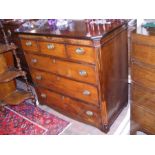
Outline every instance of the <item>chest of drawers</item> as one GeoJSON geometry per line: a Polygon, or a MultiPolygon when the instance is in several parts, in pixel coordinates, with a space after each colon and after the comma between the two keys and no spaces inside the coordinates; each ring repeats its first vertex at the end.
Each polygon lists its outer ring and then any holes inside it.
{"type": "Polygon", "coordinates": [[[155,134],[155,36],[145,28],[140,28],[136,30],[138,31],[134,31],[132,35],[132,43],[131,64],[131,75],[132,79],[131,92],[131,99],[132,103],[131,116],[132,120],[131,127],[131,134],[135,134],[135,132],[139,130],[145,132],[149,134],[155,134]]]}
{"type": "Polygon", "coordinates": [[[127,28],[125,23],[117,23],[113,25],[104,32],[104,36],[94,37],[98,35],[96,34],[92,37],[86,37],[86,35],[84,24],[81,20],[76,23],[81,29],[78,33],[75,28],[73,32],[67,31],[54,35],[55,32],[49,33],[39,30],[35,33],[19,31],[21,43],[31,74],[37,93],[40,103],[45,104],[75,119],[95,126],[105,132],[108,132],[111,125],[125,105],[127,104],[128,94],[128,83],[127,79],[128,75],[127,68],[127,28]]]}

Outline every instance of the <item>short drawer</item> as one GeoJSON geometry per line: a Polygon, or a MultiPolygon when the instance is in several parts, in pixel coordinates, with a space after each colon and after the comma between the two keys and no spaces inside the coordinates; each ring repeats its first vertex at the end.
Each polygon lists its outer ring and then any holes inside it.
{"type": "Polygon", "coordinates": [[[67,45],[67,52],[70,59],[77,60],[90,63],[95,63],[96,58],[94,49],[90,47],[78,46],[71,45],[67,45]]]}
{"type": "Polygon", "coordinates": [[[149,109],[154,112],[155,112],[155,91],[152,91],[148,89],[146,89],[136,85],[137,84],[133,84],[131,88],[131,96],[132,104],[135,104],[149,109]]]}
{"type": "Polygon", "coordinates": [[[155,47],[151,46],[148,46],[134,43],[132,45],[132,51],[131,55],[132,57],[137,59],[141,61],[142,62],[152,65],[155,65],[155,47]]]}
{"type": "Polygon", "coordinates": [[[139,63],[135,64],[137,63],[132,63],[131,66],[131,73],[132,81],[134,81],[138,83],[139,83],[145,87],[151,88],[151,89],[155,90],[155,69],[154,69],[147,67],[146,66],[139,63]]]}
{"type": "Polygon", "coordinates": [[[31,70],[32,74],[31,73],[34,82],[39,85],[43,86],[47,88],[55,91],[58,92],[62,93],[71,97],[88,102],[94,105],[98,105],[98,97],[97,88],[88,84],[86,84],[79,82],[75,81],[65,78],[63,78],[59,76],[53,74],[40,71],[34,70],[35,69],[31,70]]]}
{"type": "Polygon", "coordinates": [[[64,44],[53,43],[49,42],[39,42],[40,49],[41,53],[53,56],[66,58],[67,56],[66,55],[65,48],[64,44]]]}
{"type": "Polygon", "coordinates": [[[40,102],[58,110],[59,111],[76,119],[93,125],[99,127],[101,122],[101,120],[99,116],[99,111],[96,107],[87,105],[82,102],[77,101],[68,97],[62,95],[48,90],[46,89],[40,88],[42,87],[37,87],[37,91],[39,99],[40,102]]]}
{"type": "Polygon", "coordinates": [[[58,59],[54,59],[49,57],[45,57],[37,55],[29,54],[25,54],[26,56],[27,61],[29,65],[30,66],[37,69],[42,69],[40,70],[46,71],[67,77],[73,79],[86,82],[89,83],[96,84],[96,79],[95,66],[91,65],[84,65],[70,62],[64,61],[58,59]]]}
{"type": "Polygon", "coordinates": [[[37,43],[35,40],[29,40],[21,39],[21,43],[22,47],[24,50],[34,52],[38,52],[39,51],[37,43]]]}

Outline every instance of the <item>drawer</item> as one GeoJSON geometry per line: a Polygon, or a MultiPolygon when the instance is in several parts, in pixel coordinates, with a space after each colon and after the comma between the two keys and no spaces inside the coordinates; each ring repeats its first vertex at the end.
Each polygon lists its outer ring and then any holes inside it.
{"type": "Polygon", "coordinates": [[[65,96],[63,96],[59,94],[40,87],[37,87],[37,91],[39,99],[42,102],[40,103],[46,104],[52,107],[65,114],[77,119],[93,125],[99,127],[101,122],[99,115],[99,111],[96,107],[87,105],[82,102],[77,101],[65,96]]]}
{"type": "Polygon", "coordinates": [[[144,65],[133,63],[131,65],[131,74],[132,80],[138,83],[139,83],[145,87],[147,87],[151,89],[155,90],[155,69],[153,69],[149,68],[144,65]]]}
{"type": "Polygon", "coordinates": [[[90,47],[77,46],[71,45],[67,45],[67,52],[70,59],[77,60],[90,63],[95,63],[96,58],[94,49],[90,47]]]}
{"type": "Polygon", "coordinates": [[[54,91],[62,93],[74,98],[75,98],[91,103],[95,105],[98,105],[98,97],[97,88],[93,86],[79,82],[75,81],[65,78],[63,78],[59,76],[49,73],[39,71],[35,70],[31,70],[32,74],[31,73],[34,82],[39,85],[46,87],[46,88],[54,90],[54,91]]]}
{"type": "Polygon", "coordinates": [[[131,96],[132,104],[134,104],[147,108],[155,113],[155,90],[154,92],[147,89],[141,87],[134,84],[133,84],[131,88],[131,96]]]}
{"type": "Polygon", "coordinates": [[[131,112],[132,118],[134,121],[139,123],[141,127],[142,128],[153,134],[155,134],[155,112],[152,112],[147,109],[136,105],[132,105],[132,110],[131,112]]]}
{"type": "Polygon", "coordinates": [[[35,40],[29,40],[21,39],[21,43],[22,47],[24,50],[34,52],[38,52],[39,51],[37,43],[35,40]]]}
{"type": "Polygon", "coordinates": [[[132,51],[131,56],[143,62],[151,65],[155,65],[155,47],[142,45],[137,44],[133,43],[132,46],[132,51]]]}
{"type": "Polygon", "coordinates": [[[40,49],[41,53],[53,56],[61,57],[66,58],[67,56],[66,55],[65,48],[64,44],[53,43],[49,42],[39,42],[40,49]]]}
{"type": "Polygon", "coordinates": [[[95,66],[91,65],[83,65],[75,63],[64,61],[56,59],[51,58],[49,57],[45,57],[37,55],[29,54],[25,54],[26,56],[27,61],[30,66],[37,69],[41,69],[41,70],[50,72],[55,73],[59,75],[61,75],[72,79],[76,79],[77,80],[86,82],[96,84],[96,79],[95,66]]]}

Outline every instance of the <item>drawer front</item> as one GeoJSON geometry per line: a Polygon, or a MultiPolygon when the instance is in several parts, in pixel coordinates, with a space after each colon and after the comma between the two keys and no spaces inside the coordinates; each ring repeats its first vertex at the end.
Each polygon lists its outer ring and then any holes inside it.
{"type": "Polygon", "coordinates": [[[133,63],[131,66],[131,72],[132,80],[143,85],[144,86],[149,88],[155,90],[155,69],[151,69],[147,67],[143,66],[145,65],[140,65],[133,63]]]}
{"type": "Polygon", "coordinates": [[[30,66],[37,69],[41,69],[41,70],[50,72],[54,73],[67,77],[81,81],[82,81],[95,84],[96,83],[96,79],[95,68],[94,66],[88,66],[75,63],[68,62],[66,61],[62,61],[57,59],[53,59],[49,57],[45,57],[36,55],[29,54],[25,54],[26,56],[27,61],[30,66]]]}
{"type": "Polygon", "coordinates": [[[83,121],[96,126],[99,127],[101,122],[99,115],[99,110],[96,108],[77,101],[67,97],[51,91],[38,87],[37,86],[37,91],[39,99],[41,102],[55,108],[60,111],[79,120],[83,121]]]}
{"type": "Polygon", "coordinates": [[[77,60],[90,63],[95,63],[95,57],[96,59],[95,55],[95,52],[93,48],[89,47],[77,46],[71,45],[67,45],[67,49],[68,57],[69,55],[70,59],[77,60]]]}
{"type": "Polygon", "coordinates": [[[62,44],[47,42],[39,42],[40,49],[41,53],[53,56],[61,57],[66,58],[67,56],[66,57],[65,46],[62,44]]]}
{"type": "Polygon", "coordinates": [[[136,44],[134,42],[132,45],[132,55],[133,57],[138,59],[139,60],[143,62],[151,65],[155,65],[155,47],[148,46],[136,44]]]}
{"type": "Polygon", "coordinates": [[[131,90],[131,94],[132,104],[134,104],[150,109],[150,110],[155,112],[155,92],[150,91],[138,86],[137,87],[134,83],[134,85],[132,85],[131,90]]]}
{"type": "Polygon", "coordinates": [[[38,46],[36,41],[32,40],[27,40],[21,39],[21,43],[22,47],[24,50],[34,52],[38,52],[39,51],[38,46]]]}
{"type": "Polygon", "coordinates": [[[53,74],[39,71],[35,70],[32,70],[32,77],[34,82],[39,85],[46,87],[48,87],[48,89],[51,89],[57,92],[59,92],[67,95],[71,97],[79,99],[90,103],[96,105],[98,105],[98,97],[97,88],[93,86],[79,82],[78,82],[64,78],[61,77],[53,74]]]}
{"type": "Polygon", "coordinates": [[[131,113],[132,117],[132,118],[134,121],[139,123],[141,127],[142,128],[148,131],[153,134],[155,134],[155,112],[151,113],[153,112],[147,111],[149,110],[142,108],[144,107],[140,107],[136,105],[132,105],[132,112],[131,110],[132,114],[131,113]]]}

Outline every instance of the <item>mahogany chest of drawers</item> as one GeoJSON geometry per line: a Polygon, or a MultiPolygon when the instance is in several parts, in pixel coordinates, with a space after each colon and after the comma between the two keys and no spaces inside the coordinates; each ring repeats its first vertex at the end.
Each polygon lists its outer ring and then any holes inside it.
{"type": "Polygon", "coordinates": [[[34,32],[18,30],[22,46],[27,62],[29,66],[33,81],[35,83],[35,87],[40,103],[45,104],[75,119],[95,126],[105,132],[109,132],[108,131],[113,122],[127,103],[128,99],[128,83],[127,76],[128,78],[127,35],[127,28],[126,23],[118,22],[106,26],[104,31],[103,28],[101,34],[95,29],[95,31],[91,32],[90,36],[87,36],[86,26],[84,21],[73,21],[74,29],[70,30],[62,31],[55,30],[51,31],[49,27],[45,27],[34,32]]]}
{"type": "Polygon", "coordinates": [[[132,121],[131,126],[131,134],[135,134],[137,130],[145,132],[149,134],[155,134],[155,36],[153,31],[150,31],[144,28],[140,28],[138,29],[132,33],[132,43],[131,64],[131,76],[132,80],[131,91],[131,99],[132,103],[131,116],[132,121]]]}

